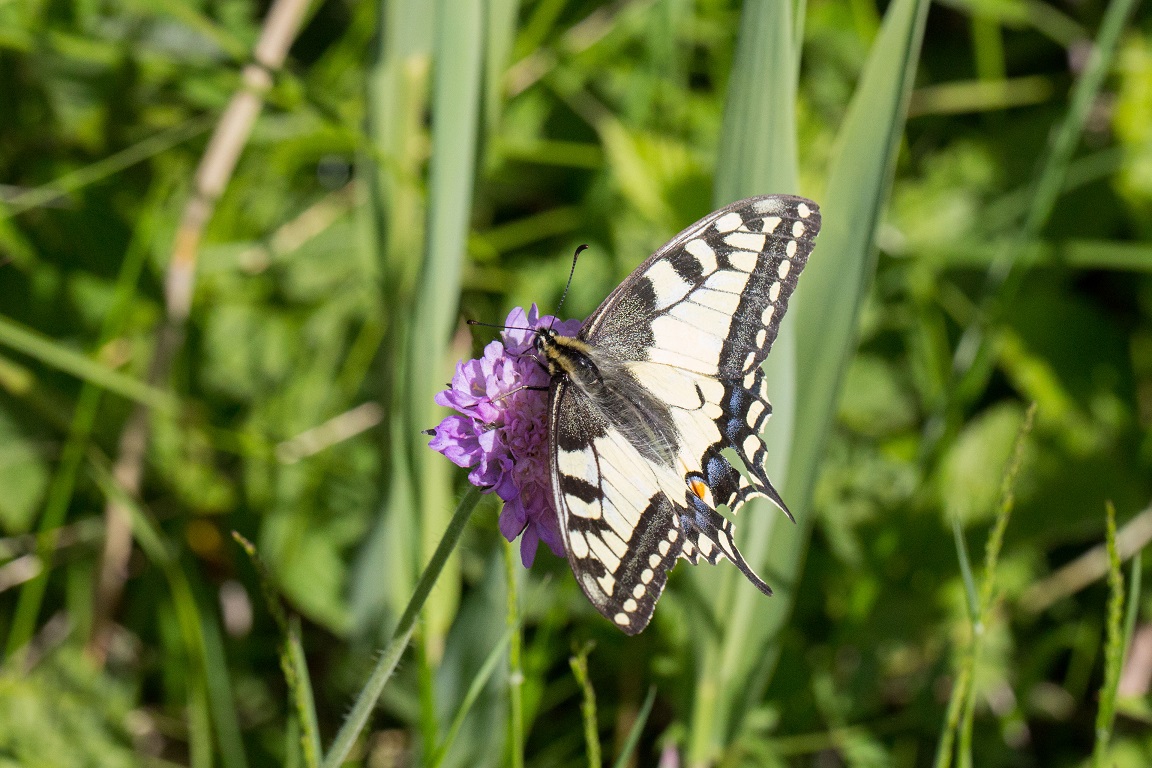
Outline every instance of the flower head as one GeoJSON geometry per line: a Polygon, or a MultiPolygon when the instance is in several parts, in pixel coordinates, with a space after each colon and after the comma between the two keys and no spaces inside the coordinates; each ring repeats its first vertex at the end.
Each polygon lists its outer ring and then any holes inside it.
{"type": "Polygon", "coordinates": [[[502,534],[511,542],[520,534],[522,560],[527,567],[532,564],[538,544],[542,541],[559,557],[565,553],[557,516],[552,503],[547,437],[549,375],[536,353],[533,328],[551,327],[564,336],[578,332],[580,321],[556,321],[552,316],[539,316],[535,304],[526,312],[517,306],[506,318],[502,339],[486,345],[482,358],[459,362],[449,389],[436,394],[435,403],[457,410],[437,426],[429,446],[459,466],[471,469],[468,481],[488,492],[495,492],[505,503],[498,522],[502,534]]]}

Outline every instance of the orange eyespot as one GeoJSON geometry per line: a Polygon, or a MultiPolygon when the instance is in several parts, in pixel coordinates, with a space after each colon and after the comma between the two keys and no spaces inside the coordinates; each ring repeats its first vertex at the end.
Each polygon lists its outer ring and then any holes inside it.
{"type": "Polygon", "coordinates": [[[689,480],[689,487],[696,496],[704,501],[708,488],[703,481],[697,478],[693,478],[689,480]]]}

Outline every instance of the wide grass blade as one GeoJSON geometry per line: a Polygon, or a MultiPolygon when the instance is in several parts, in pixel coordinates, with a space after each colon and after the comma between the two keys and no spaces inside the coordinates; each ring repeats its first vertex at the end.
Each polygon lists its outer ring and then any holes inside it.
{"type": "MultiPolygon", "coordinates": [[[[720,142],[713,203],[718,207],[744,197],[771,192],[796,192],[797,172],[795,106],[799,59],[792,2],[747,2],[742,15],[720,142]]],[[[720,637],[706,636],[698,671],[688,748],[688,764],[695,765],[709,761],[724,741],[724,734],[729,730],[733,697],[741,686],[735,681],[746,672],[753,650],[767,638],[753,625],[758,623],[756,605],[764,597],[733,569],[697,569],[691,574],[702,594],[714,595],[713,612],[727,617],[720,637]]],[[[780,328],[765,374],[774,400],[774,418],[764,437],[769,450],[768,474],[779,479],[785,476],[794,420],[795,384],[795,324],[787,316],[780,328]]],[[[741,520],[741,549],[749,563],[762,572],[773,531],[782,515],[759,499],[749,504],[741,520]]]]}
{"type": "MultiPolygon", "coordinates": [[[[721,743],[732,741],[744,714],[760,700],[780,651],[772,642],[791,610],[792,601],[812,523],[811,498],[826,437],[830,429],[843,370],[855,346],[856,318],[871,281],[876,255],[874,235],[887,199],[918,59],[928,4],[925,0],[897,0],[890,5],[839,134],[825,197],[820,202],[824,227],[796,293],[790,318],[796,333],[795,352],[778,342],[772,356],[777,366],[795,360],[794,384],[784,392],[801,391],[805,397],[794,400],[794,420],[788,441],[780,445],[768,434],[770,454],[788,452],[774,461],[787,469],[781,492],[797,515],[796,526],[784,524],[779,513],[762,515],[763,524],[746,524],[751,530],[745,549],[751,562],[770,565],[777,578],[773,599],[756,601],[748,584],[736,586],[737,603],[726,619],[723,665],[717,684],[729,701],[722,702],[705,690],[718,668],[704,664],[698,692],[697,712],[715,712],[715,727],[700,727],[701,714],[693,727],[690,765],[704,763],[721,743]]],[[[765,39],[784,46],[767,30],[765,39]]],[[[783,134],[768,125],[759,130],[783,134]]],[[[793,29],[790,21],[778,20],[783,27],[793,29]]],[[[760,84],[765,89],[772,87],[771,81],[760,84]]]]}

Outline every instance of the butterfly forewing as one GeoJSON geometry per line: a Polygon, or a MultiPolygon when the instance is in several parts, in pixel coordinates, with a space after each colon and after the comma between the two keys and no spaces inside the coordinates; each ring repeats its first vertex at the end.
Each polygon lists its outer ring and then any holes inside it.
{"type": "Polygon", "coordinates": [[[713,562],[727,556],[761,590],[771,592],[746,564],[732,541],[732,524],[715,510],[722,504],[734,511],[749,497],[764,494],[785,508],[764,472],[765,447],[759,435],[771,411],[760,366],[769,351],[820,226],[819,208],[809,200],[788,195],[746,199],[716,212],[683,231],[637,268],[586,321],[578,336],[600,377],[595,387],[558,375],[553,381],[551,405],[553,489],[573,571],[588,597],[601,613],[632,635],[647,625],[669,570],[678,557],[713,562]],[[675,444],[654,452],[642,442],[644,434],[671,435],[675,444]],[[747,467],[747,476],[739,473],[720,453],[731,447],[747,467]],[[634,403],[633,407],[604,407],[608,403],[634,403]]]}

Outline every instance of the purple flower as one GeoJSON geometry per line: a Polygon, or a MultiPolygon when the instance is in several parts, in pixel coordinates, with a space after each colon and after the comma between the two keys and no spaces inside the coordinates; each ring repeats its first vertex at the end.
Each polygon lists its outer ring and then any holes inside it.
{"type": "Polygon", "coordinates": [[[539,542],[543,541],[557,556],[564,556],[564,545],[552,499],[547,436],[549,375],[535,349],[533,329],[551,326],[561,335],[573,335],[579,330],[580,321],[556,321],[552,316],[539,316],[535,304],[527,313],[517,306],[506,318],[502,340],[488,343],[481,358],[459,362],[449,389],[436,394],[435,403],[456,410],[460,415],[449,415],[436,427],[430,445],[460,467],[470,468],[469,481],[487,492],[495,492],[505,503],[499,519],[500,532],[510,541],[521,535],[521,555],[525,567],[532,564],[539,542]]]}

